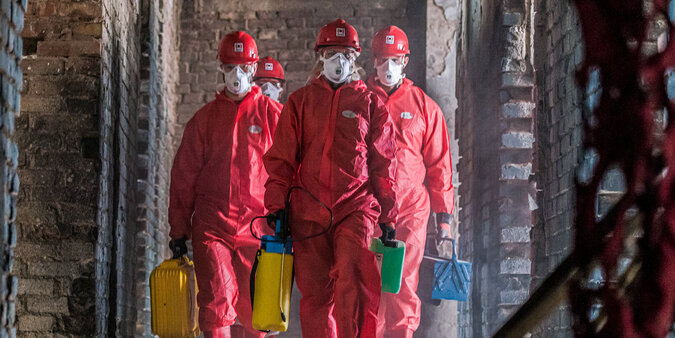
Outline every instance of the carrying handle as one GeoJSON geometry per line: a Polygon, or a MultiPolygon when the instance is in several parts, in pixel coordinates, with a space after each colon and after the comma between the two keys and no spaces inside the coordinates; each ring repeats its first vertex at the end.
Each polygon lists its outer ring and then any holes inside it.
{"type": "Polygon", "coordinates": [[[332,209],[322,202],[305,188],[298,186],[292,186],[287,193],[285,204],[286,212],[283,216],[283,220],[284,226],[281,228],[280,239],[263,239],[257,235],[253,229],[253,225],[256,220],[266,218],[266,216],[257,216],[252,219],[249,226],[250,233],[256,240],[264,242],[272,242],[281,243],[286,241],[291,235],[288,225],[291,196],[294,190],[299,190],[303,192],[320,205],[320,206],[328,211],[330,217],[329,226],[318,233],[299,238],[292,238],[293,243],[314,238],[326,234],[332,229],[333,225],[334,217],[332,209]]]}
{"type": "Polygon", "coordinates": [[[259,257],[261,254],[261,250],[258,250],[255,257],[251,270],[250,278],[249,283],[249,288],[251,304],[251,308],[253,309],[254,302],[255,288],[255,279],[257,271],[257,267],[259,262],[259,257]]]}
{"type": "Polygon", "coordinates": [[[284,266],[285,262],[286,248],[286,242],[283,243],[283,244],[281,256],[281,262],[279,282],[279,288],[278,292],[279,296],[279,302],[278,302],[281,318],[284,323],[287,322],[287,318],[285,314],[284,315],[283,298],[284,273],[285,268],[284,266]]]}

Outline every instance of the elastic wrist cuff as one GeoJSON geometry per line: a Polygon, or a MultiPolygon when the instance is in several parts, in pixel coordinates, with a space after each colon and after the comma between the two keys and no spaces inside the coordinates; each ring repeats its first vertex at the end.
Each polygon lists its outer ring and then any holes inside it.
{"type": "Polygon", "coordinates": [[[437,224],[446,223],[450,223],[452,217],[451,214],[442,212],[436,214],[436,220],[437,224]]]}

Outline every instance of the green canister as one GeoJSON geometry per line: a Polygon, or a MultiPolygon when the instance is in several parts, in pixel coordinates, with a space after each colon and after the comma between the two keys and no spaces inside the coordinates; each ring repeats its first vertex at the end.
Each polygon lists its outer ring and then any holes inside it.
{"type": "Polygon", "coordinates": [[[375,254],[380,269],[382,284],[382,292],[397,294],[400,290],[401,286],[402,274],[405,252],[405,243],[401,241],[397,240],[392,243],[395,245],[385,245],[379,238],[373,237],[371,240],[369,249],[375,254]]]}

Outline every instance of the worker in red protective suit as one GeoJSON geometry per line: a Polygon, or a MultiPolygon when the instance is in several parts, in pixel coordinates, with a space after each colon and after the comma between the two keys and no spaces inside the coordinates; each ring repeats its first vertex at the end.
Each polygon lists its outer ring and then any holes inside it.
{"type": "MultiPolygon", "coordinates": [[[[265,205],[272,213],[269,217],[272,221],[284,211],[286,195],[292,185],[300,185],[333,210],[334,224],[326,234],[306,240],[294,242],[296,282],[301,293],[300,310],[303,337],[375,337],[381,282],[377,263],[374,254],[368,250],[369,240],[377,223],[385,230],[384,240],[393,240],[397,212],[394,186],[395,166],[395,137],[392,123],[384,104],[366,86],[364,82],[355,79],[354,62],[360,51],[356,30],[343,20],[337,20],[326,25],[320,30],[315,47],[322,70],[319,76],[303,87],[291,94],[282,112],[272,148],[264,155],[265,166],[270,176],[266,184],[265,205]]],[[[328,228],[329,216],[308,195],[298,192],[293,194],[290,209],[290,226],[294,239],[317,234],[328,228]]]]}
{"type": "Polygon", "coordinates": [[[263,202],[264,185],[267,175],[263,166],[262,157],[272,144],[272,138],[282,105],[262,95],[258,86],[252,84],[258,58],[256,43],[250,35],[240,31],[227,34],[220,43],[218,54],[226,87],[216,98],[197,111],[187,124],[171,172],[170,200],[169,213],[171,247],[178,252],[186,252],[185,239],[192,238],[195,269],[198,287],[199,324],[206,337],[263,337],[262,333],[251,328],[251,302],[249,294],[249,280],[251,269],[259,243],[250,235],[249,224],[253,217],[266,214],[263,202]]]}
{"type": "Polygon", "coordinates": [[[454,191],[452,183],[452,171],[449,136],[443,114],[437,104],[402,73],[408,62],[409,49],[407,35],[396,26],[389,26],[382,29],[376,33],[372,41],[373,59],[377,74],[367,80],[368,87],[385,102],[396,129],[398,167],[396,176],[399,216],[396,228],[398,238],[406,243],[406,249],[401,290],[398,294],[382,293],[378,321],[378,337],[412,337],[414,331],[419,327],[421,303],[416,293],[419,276],[418,272],[423,256],[430,205],[436,215],[440,236],[445,239],[451,236],[449,225],[454,204],[454,191]]]}
{"type": "Polygon", "coordinates": [[[267,56],[259,60],[257,70],[253,80],[261,88],[262,94],[271,98],[277,101],[280,101],[280,97],[285,83],[284,71],[280,63],[271,57],[267,56]]]}

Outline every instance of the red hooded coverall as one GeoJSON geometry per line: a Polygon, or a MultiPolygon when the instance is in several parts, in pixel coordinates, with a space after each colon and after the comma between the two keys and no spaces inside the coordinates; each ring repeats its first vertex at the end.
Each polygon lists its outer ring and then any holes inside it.
{"type": "Polygon", "coordinates": [[[383,293],[381,297],[378,326],[378,337],[382,337],[386,331],[387,337],[411,337],[419,325],[420,319],[421,302],[416,293],[419,277],[419,268],[423,257],[430,206],[437,213],[452,213],[454,204],[454,189],[452,183],[452,168],[449,136],[443,114],[438,105],[410,80],[404,79],[402,84],[389,96],[373,76],[367,80],[369,89],[374,92],[385,102],[396,129],[397,151],[397,169],[396,182],[399,217],[396,227],[398,239],[406,242],[406,249],[401,290],[398,294],[383,293]]]}
{"type": "Polygon", "coordinates": [[[213,331],[214,336],[228,336],[228,327],[238,318],[247,331],[246,336],[257,337],[264,335],[251,327],[251,306],[249,294],[249,280],[251,268],[259,243],[250,235],[249,224],[253,217],[267,213],[263,204],[264,186],[267,176],[263,166],[262,157],[272,144],[272,138],[282,105],[262,95],[258,86],[253,86],[250,93],[240,102],[235,102],[222,93],[216,94],[216,99],[201,108],[186,125],[182,141],[175,158],[171,173],[169,220],[171,227],[170,238],[191,237],[198,288],[199,322],[202,331],[213,331]]]}
{"type": "MultiPolygon", "coordinates": [[[[323,75],[292,94],[284,107],[274,138],[274,144],[264,157],[265,166],[270,176],[266,185],[265,205],[272,212],[283,208],[287,192],[292,185],[298,185],[308,190],[334,211],[334,224],[329,233],[304,241],[294,242],[296,281],[301,294],[300,311],[303,337],[375,337],[381,283],[375,256],[367,248],[376,223],[395,223],[397,214],[394,180],[396,164],[395,155],[395,137],[392,123],[384,104],[368,89],[363,81],[355,81],[333,89],[323,75]]],[[[290,226],[295,239],[321,232],[327,228],[329,217],[312,199],[302,192],[296,192],[292,197],[290,212],[290,226]]]]}

